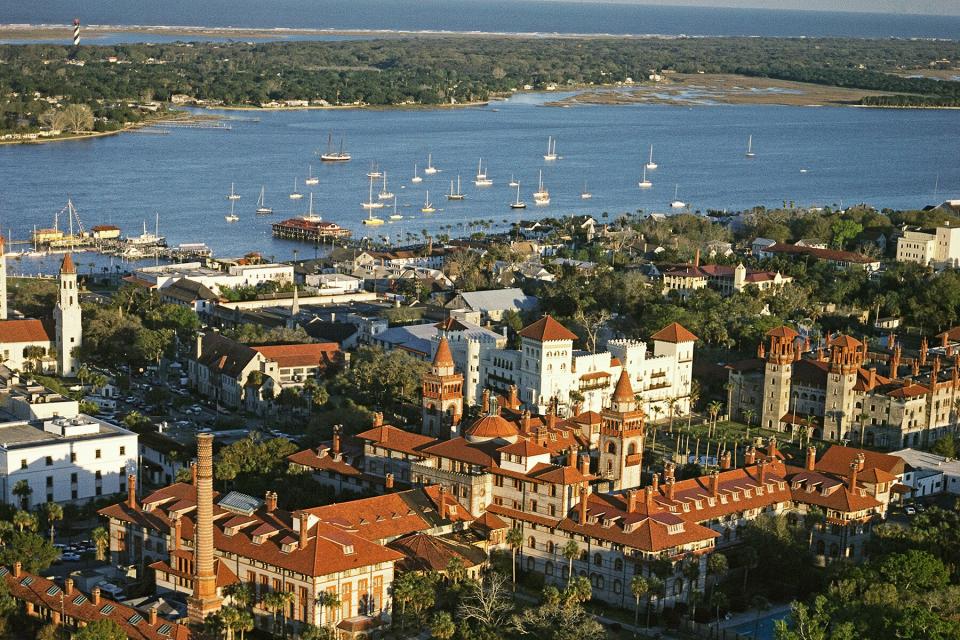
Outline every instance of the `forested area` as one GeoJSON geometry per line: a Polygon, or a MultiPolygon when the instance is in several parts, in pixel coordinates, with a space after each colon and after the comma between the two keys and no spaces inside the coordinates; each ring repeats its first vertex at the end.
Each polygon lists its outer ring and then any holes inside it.
{"type": "Polygon", "coordinates": [[[722,38],[672,39],[557,38],[550,39],[460,37],[452,36],[330,42],[142,44],[72,47],[45,44],[0,46],[0,130],[27,130],[56,119],[70,105],[88,105],[93,112],[95,130],[108,130],[143,117],[136,107],[137,101],[166,101],[178,94],[209,102],[230,105],[256,105],[275,100],[324,100],[332,104],[425,105],[482,100],[529,86],[539,88],[555,85],[603,85],[646,78],[651,72],[736,73],[846,87],[888,91],[897,95],[866,100],[866,104],[952,105],[960,101],[960,83],[894,75],[895,71],[943,67],[960,56],[960,43],[911,40],[722,38]]]}

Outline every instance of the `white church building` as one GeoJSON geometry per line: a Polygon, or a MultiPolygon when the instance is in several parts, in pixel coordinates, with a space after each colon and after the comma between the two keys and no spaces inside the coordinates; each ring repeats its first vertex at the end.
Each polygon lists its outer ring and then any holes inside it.
{"type": "Polygon", "coordinates": [[[53,320],[29,319],[8,319],[5,244],[0,236],[0,363],[20,372],[32,366],[46,373],[55,373],[68,377],[75,376],[80,366],[76,351],[82,342],[82,314],[80,304],[76,270],[70,253],[65,255],[60,270],[57,302],[53,310],[53,320]],[[42,351],[43,356],[36,355],[42,351]]]}
{"type": "Polygon", "coordinates": [[[573,344],[577,336],[551,317],[545,316],[519,332],[521,340],[520,349],[488,349],[480,354],[480,378],[484,386],[506,393],[516,385],[520,402],[534,413],[545,414],[555,402],[559,416],[569,416],[588,411],[599,412],[610,405],[615,386],[623,369],[627,371],[632,388],[641,401],[640,409],[653,419],[669,415],[671,401],[674,415],[685,415],[689,410],[695,335],[675,322],[651,336],[652,351],[644,341],[620,339],[608,341],[606,352],[593,353],[575,350],[573,344]]]}

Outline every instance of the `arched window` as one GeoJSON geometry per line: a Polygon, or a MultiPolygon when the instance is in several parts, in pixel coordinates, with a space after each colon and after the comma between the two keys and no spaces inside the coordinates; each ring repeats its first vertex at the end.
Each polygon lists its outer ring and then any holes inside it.
{"type": "Polygon", "coordinates": [[[616,558],[614,564],[614,569],[617,571],[622,571],[624,566],[623,560],[620,558],[616,558]]]}
{"type": "Polygon", "coordinates": [[[595,553],[593,557],[593,562],[595,566],[602,566],[603,562],[603,559],[601,554],[599,553],[595,553]]]}
{"type": "Polygon", "coordinates": [[[557,553],[556,552],[556,547],[554,542],[551,541],[547,543],[547,549],[548,553],[553,554],[557,553]]]}
{"type": "Polygon", "coordinates": [[[607,448],[607,453],[612,454],[616,454],[617,450],[615,442],[609,442],[607,448]]]}
{"type": "Polygon", "coordinates": [[[630,443],[628,447],[628,455],[633,455],[637,453],[637,448],[636,443],[630,443]]]}
{"type": "Polygon", "coordinates": [[[527,559],[526,565],[527,571],[534,571],[535,569],[535,560],[532,556],[528,556],[527,559]]]}
{"type": "Polygon", "coordinates": [[[674,583],[674,587],[673,589],[674,595],[681,595],[683,591],[684,582],[682,578],[677,578],[674,583]]]}
{"type": "Polygon", "coordinates": [[[613,592],[616,594],[620,594],[622,591],[622,583],[619,579],[614,581],[613,586],[613,592]]]}
{"type": "Polygon", "coordinates": [[[530,536],[528,540],[528,547],[532,549],[536,549],[536,541],[535,537],[531,536],[530,536]]]}
{"type": "Polygon", "coordinates": [[[554,575],[554,565],[551,561],[547,561],[544,566],[544,571],[545,575],[550,576],[554,575]]]}

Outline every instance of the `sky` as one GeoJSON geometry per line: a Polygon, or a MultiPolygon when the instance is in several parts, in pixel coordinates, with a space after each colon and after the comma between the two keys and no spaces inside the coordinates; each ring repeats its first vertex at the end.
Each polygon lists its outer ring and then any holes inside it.
{"type": "Polygon", "coordinates": [[[615,2],[629,4],[665,5],[684,6],[701,6],[745,8],[780,9],[826,11],[865,12],[903,14],[960,15],[960,0],[590,0],[594,1],[615,2]]]}

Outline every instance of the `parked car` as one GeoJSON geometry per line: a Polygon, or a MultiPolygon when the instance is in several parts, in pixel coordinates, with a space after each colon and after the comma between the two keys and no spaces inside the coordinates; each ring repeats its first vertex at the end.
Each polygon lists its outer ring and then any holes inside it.
{"type": "Polygon", "coordinates": [[[915,508],[911,506],[907,506],[904,510],[905,514],[909,516],[913,516],[917,513],[915,508]]]}

